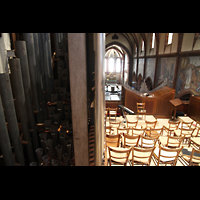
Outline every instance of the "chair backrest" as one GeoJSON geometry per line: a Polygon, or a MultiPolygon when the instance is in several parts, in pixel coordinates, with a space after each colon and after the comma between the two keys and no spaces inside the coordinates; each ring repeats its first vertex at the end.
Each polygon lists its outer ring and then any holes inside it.
{"type": "Polygon", "coordinates": [[[167,142],[166,146],[168,147],[179,148],[181,143],[183,140],[185,136],[179,136],[181,137],[167,135],[167,142]]]}
{"type": "Polygon", "coordinates": [[[128,147],[126,146],[131,147],[129,146],[133,147],[131,146],[137,146],[139,141],[140,135],[132,136],[125,134],[123,134],[124,143],[123,141],[124,147],[128,147]]]}
{"type": "Polygon", "coordinates": [[[158,138],[155,138],[147,137],[143,135],[142,136],[141,134],[140,139],[138,144],[143,148],[150,148],[154,147],[156,143],[158,140],[158,138]]]}
{"type": "Polygon", "coordinates": [[[119,147],[121,135],[106,135],[106,146],[109,147],[109,146],[114,147],[119,147]]]}
{"type": "Polygon", "coordinates": [[[138,121],[138,120],[134,122],[131,122],[127,121],[127,127],[132,128],[136,128],[138,121]]]}
{"type": "Polygon", "coordinates": [[[117,108],[109,108],[109,118],[110,120],[111,116],[114,116],[116,120],[117,112],[117,108]]]}
{"type": "Polygon", "coordinates": [[[169,126],[169,129],[172,130],[177,130],[179,126],[180,122],[181,121],[173,121],[169,120],[168,122],[169,126]]]}
{"type": "Polygon", "coordinates": [[[137,110],[144,110],[145,108],[145,103],[137,103],[137,110]]]}
{"type": "Polygon", "coordinates": [[[160,162],[168,164],[173,164],[173,166],[175,166],[177,162],[178,157],[180,153],[183,148],[183,146],[180,148],[174,148],[162,147],[160,144],[159,146],[158,161],[157,165],[159,165],[160,162]]]}
{"type": "Polygon", "coordinates": [[[179,136],[183,136],[184,135],[186,137],[191,137],[195,129],[189,128],[183,128],[182,126],[181,131],[181,135],[179,136]]]}
{"type": "Polygon", "coordinates": [[[121,134],[126,133],[124,134],[129,134],[129,132],[130,128],[123,128],[117,127],[117,134],[121,134]]]}
{"type": "Polygon", "coordinates": [[[156,126],[157,120],[155,121],[149,121],[145,120],[147,130],[149,128],[155,128],[156,126]]]}
{"type": "Polygon", "coordinates": [[[128,148],[121,148],[113,147],[115,148],[109,147],[108,146],[109,154],[109,163],[111,167],[111,161],[112,161],[123,164],[125,167],[127,164],[130,153],[132,149],[132,147],[128,148]]]}
{"type": "Polygon", "coordinates": [[[184,122],[182,121],[179,125],[180,130],[181,128],[185,128],[186,129],[191,128],[191,127],[193,123],[193,121],[191,122],[184,122]]]}
{"type": "Polygon", "coordinates": [[[195,150],[197,149],[193,148],[191,154],[189,162],[189,166],[193,165],[194,164],[200,164],[200,150],[195,150]],[[199,156],[193,155],[196,154],[194,153],[199,154],[199,156]]]}
{"type": "Polygon", "coordinates": [[[135,135],[144,135],[146,129],[144,128],[132,128],[132,136],[135,135]]]}
{"type": "Polygon", "coordinates": [[[109,121],[110,125],[112,128],[116,128],[119,127],[121,122],[120,121],[116,122],[113,122],[109,121]]]}
{"type": "Polygon", "coordinates": [[[200,131],[200,122],[196,121],[196,128],[195,126],[196,130],[196,135],[195,136],[197,137],[200,131]]]}
{"type": "Polygon", "coordinates": [[[133,166],[135,162],[143,164],[147,164],[149,167],[151,160],[155,147],[149,148],[143,148],[133,147],[132,152],[132,166],[133,166]]]}
{"type": "Polygon", "coordinates": [[[117,108],[109,108],[109,115],[111,110],[112,111],[114,112],[112,112],[110,113],[116,114],[117,114],[117,108]]]}
{"type": "Polygon", "coordinates": [[[150,128],[149,133],[150,131],[150,135],[148,135],[152,138],[156,138],[160,137],[161,134],[162,136],[163,128],[163,127],[159,128],[150,128]]]}

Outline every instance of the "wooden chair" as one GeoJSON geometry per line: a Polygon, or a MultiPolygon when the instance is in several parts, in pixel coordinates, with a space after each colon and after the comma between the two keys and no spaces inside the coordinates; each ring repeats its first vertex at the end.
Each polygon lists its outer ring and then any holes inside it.
{"type": "Polygon", "coordinates": [[[200,164],[200,150],[196,150],[195,148],[192,148],[192,151],[190,156],[188,153],[190,153],[189,150],[187,154],[186,154],[182,153],[184,151],[182,149],[182,152],[180,153],[179,160],[182,164],[184,164],[180,161],[182,160],[187,166],[197,165],[198,167],[200,164]]]}
{"type": "Polygon", "coordinates": [[[147,137],[143,135],[141,135],[140,138],[138,145],[139,146],[142,148],[153,148],[156,144],[156,143],[158,140],[158,138],[153,138],[147,137]]]}
{"type": "Polygon", "coordinates": [[[165,164],[165,166],[168,164],[172,164],[170,165],[175,166],[177,162],[178,157],[183,147],[183,146],[180,148],[174,148],[162,147],[160,144],[159,147],[156,147],[153,154],[153,160],[155,164],[155,165],[159,166],[159,164],[165,164]]]}
{"type": "Polygon", "coordinates": [[[138,121],[132,122],[127,121],[126,124],[127,122],[127,127],[132,128],[136,128],[137,126],[138,121]]]}
{"type": "Polygon", "coordinates": [[[146,130],[145,128],[132,128],[132,136],[135,135],[144,135],[146,130]]]}
{"type": "Polygon", "coordinates": [[[155,128],[157,123],[157,119],[156,121],[149,121],[145,120],[146,128],[146,129],[155,128]]]}
{"type": "Polygon", "coordinates": [[[164,125],[163,127],[163,131],[164,130],[168,133],[166,134],[172,135],[170,134],[174,134],[174,130],[178,130],[179,124],[180,126],[180,121],[176,120],[178,121],[173,121],[169,120],[168,123],[168,127],[164,125]]]}
{"type": "Polygon", "coordinates": [[[195,129],[194,129],[187,127],[189,128],[183,128],[182,126],[181,130],[175,130],[174,133],[175,136],[184,136],[184,140],[185,138],[187,142],[188,141],[190,145],[190,140],[195,129]]]}
{"type": "Polygon", "coordinates": [[[109,164],[111,167],[111,162],[113,162],[119,164],[124,164],[122,165],[127,166],[128,159],[131,151],[132,149],[132,147],[128,148],[111,147],[108,147],[109,155],[109,164]]]}
{"type": "Polygon", "coordinates": [[[112,129],[112,132],[113,130],[116,135],[117,129],[118,128],[120,127],[120,125],[121,122],[120,121],[116,122],[112,122],[110,120],[109,123],[112,129]]]}
{"type": "Polygon", "coordinates": [[[200,132],[200,122],[197,121],[195,121],[195,123],[193,122],[193,123],[192,125],[191,128],[196,129],[194,130],[193,135],[192,135],[193,137],[198,137],[199,134],[200,132]],[[195,124],[196,123],[196,124],[195,124]]]}
{"type": "Polygon", "coordinates": [[[146,118],[146,112],[145,107],[145,103],[137,103],[137,117],[139,120],[139,115],[143,115],[141,116],[145,115],[145,120],[146,118]]]}
{"type": "Polygon", "coordinates": [[[106,144],[107,148],[108,146],[115,147],[119,147],[120,143],[121,134],[120,136],[120,134],[118,135],[106,135],[106,144]]]}
{"type": "Polygon", "coordinates": [[[111,127],[114,128],[118,128],[119,127],[121,122],[119,121],[115,122],[109,121],[111,127]]]}
{"type": "Polygon", "coordinates": [[[191,144],[196,148],[200,150],[200,137],[194,137],[190,139],[189,146],[189,148],[191,144]]]}
{"type": "Polygon", "coordinates": [[[128,134],[129,134],[129,132],[130,128],[123,128],[117,127],[117,134],[119,134],[123,135],[123,133],[128,134]]]}
{"type": "Polygon", "coordinates": [[[163,127],[161,128],[150,128],[150,129],[145,131],[147,137],[148,136],[152,138],[159,138],[160,136],[161,134],[162,136],[163,131],[163,127]]]}
{"type": "Polygon", "coordinates": [[[111,118],[111,116],[114,116],[116,121],[117,112],[117,108],[109,108],[109,121],[111,118]]]}
{"type": "Polygon", "coordinates": [[[145,148],[133,147],[132,150],[132,167],[135,164],[145,165],[149,166],[151,161],[152,157],[155,147],[149,148],[145,148]]]}
{"type": "Polygon", "coordinates": [[[181,144],[182,140],[183,142],[184,136],[179,136],[181,137],[167,135],[167,142],[166,143],[162,142],[159,138],[159,140],[163,147],[164,146],[171,148],[179,148],[181,144]]]}
{"type": "Polygon", "coordinates": [[[140,135],[132,136],[125,134],[123,134],[123,141],[122,139],[123,142],[122,143],[124,148],[128,147],[137,146],[139,141],[140,135]]]}
{"type": "Polygon", "coordinates": [[[182,121],[179,125],[179,129],[183,129],[181,128],[187,129],[191,128],[191,127],[193,123],[193,121],[191,122],[184,122],[182,121]]]}
{"type": "Polygon", "coordinates": [[[120,147],[121,134],[120,136],[120,134],[118,135],[107,135],[106,133],[106,156],[108,161],[109,159],[109,152],[108,147],[120,147]]]}

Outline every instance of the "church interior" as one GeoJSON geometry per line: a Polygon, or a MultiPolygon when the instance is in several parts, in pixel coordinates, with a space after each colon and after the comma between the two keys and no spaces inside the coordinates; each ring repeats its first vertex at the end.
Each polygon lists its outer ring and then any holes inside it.
{"type": "Polygon", "coordinates": [[[0,33],[0,166],[200,166],[200,116],[199,112],[200,102],[200,33],[0,33]]]}

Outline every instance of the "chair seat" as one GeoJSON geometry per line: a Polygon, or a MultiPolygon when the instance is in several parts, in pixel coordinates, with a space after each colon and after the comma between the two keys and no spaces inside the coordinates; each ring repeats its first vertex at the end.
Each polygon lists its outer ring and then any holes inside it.
{"type": "MultiPolygon", "coordinates": [[[[176,156],[177,154],[177,152],[168,152],[161,150],[161,152],[160,161],[165,162],[170,162],[176,159],[174,158],[176,157],[170,158],[162,157],[162,155],[165,156],[176,156]]],[[[154,151],[154,155],[156,158],[157,159],[158,159],[159,153],[159,147],[156,147],[154,151]]],[[[167,148],[166,146],[165,148],[167,148]]],[[[169,147],[168,149],[170,149],[169,147]]]]}
{"type": "Polygon", "coordinates": [[[191,141],[200,146],[200,137],[194,137],[196,138],[191,138],[191,141]]]}
{"type": "MultiPolygon", "coordinates": [[[[121,153],[111,152],[112,160],[113,161],[118,163],[122,163],[122,164],[126,162],[126,153],[121,153]],[[117,158],[119,157],[125,157],[123,158],[117,158]]],[[[122,148],[116,147],[112,147],[113,149],[120,150],[120,148],[123,152],[123,150],[127,150],[130,148],[122,148]]],[[[107,157],[109,160],[109,151],[107,147],[107,157]]],[[[133,157],[130,157],[130,153],[129,156],[128,160],[131,158],[133,157]]]]}
{"type": "MultiPolygon", "coordinates": [[[[194,163],[200,163],[199,159],[200,157],[196,156],[193,156],[192,161],[194,163]]],[[[188,163],[190,160],[190,155],[185,155],[183,154],[181,155],[183,159],[184,158],[188,163]]]]}
{"type": "MultiPolygon", "coordinates": [[[[162,146],[166,146],[167,144],[167,137],[163,136],[165,137],[161,136],[160,136],[159,140],[162,145],[162,146]]],[[[171,141],[168,147],[177,147],[177,146],[179,143],[179,141],[174,139],[174,140],[172,143],[171,141]]]]}
{"type": "Polygon", "coordinates": [[[167,137],[165,136],[160,136],[159,138],[159,142],[163,145],[161,146],[166,146],[167,142],[167,137]]]}
{"type": "MultiPolygon", "coordinates": [[[[142,145],[143,147],[147,147],[151,148],[155,146],[154,145],[153,141],[151,141],[143,139],[143,144],[142,145]]],[[[139,144],[140,147],[141,145],[141,140],[140,138],[138,145],[139,144]]]]}
{"type": "MultiPolygon", "coordinates": [[[[142,152],[134,151],[134,162],[136,162],[144,164],[148,164],[150,154],[152,153],[148,152],[142,152]],[[145,158],[146,157],[148,158],[145,158]]],[[[132,159],[132,151],[131,153],[131,157],[128,157],[132,159]]]]}
{"type": "MultiPolygon", "coordinates": [[[[191,133],[187,132],[188,131],[183,131],[182,134],[183,136],[184,134],[185,138],[190,138],[191,137],[191,133]]],[[[174,130],[175,135],[179,137],[180,135],[181,137],[181,130],[174,130]]]]}

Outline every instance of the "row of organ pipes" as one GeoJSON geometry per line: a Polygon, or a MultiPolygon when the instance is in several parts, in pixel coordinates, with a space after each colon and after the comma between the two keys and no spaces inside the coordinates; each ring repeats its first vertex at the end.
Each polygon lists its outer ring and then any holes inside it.
{"type": "Polygon", "coordinates": [[[10,51],[3,47],[3,34],[0,35],[0,45],[2,45],[0,51],[0,142],[0,165],[11,166],[62,166],[73,165],[74,161],[73,152],[73,137],[71,113],[71,106],[69,80],[69,69],[68,56],[67,33],[27,33],[19,34],[15,33],[15,40],[12,39],[14,48],[10,51]],[[52,53],[52,46],[55,51],[52,53]]]}

